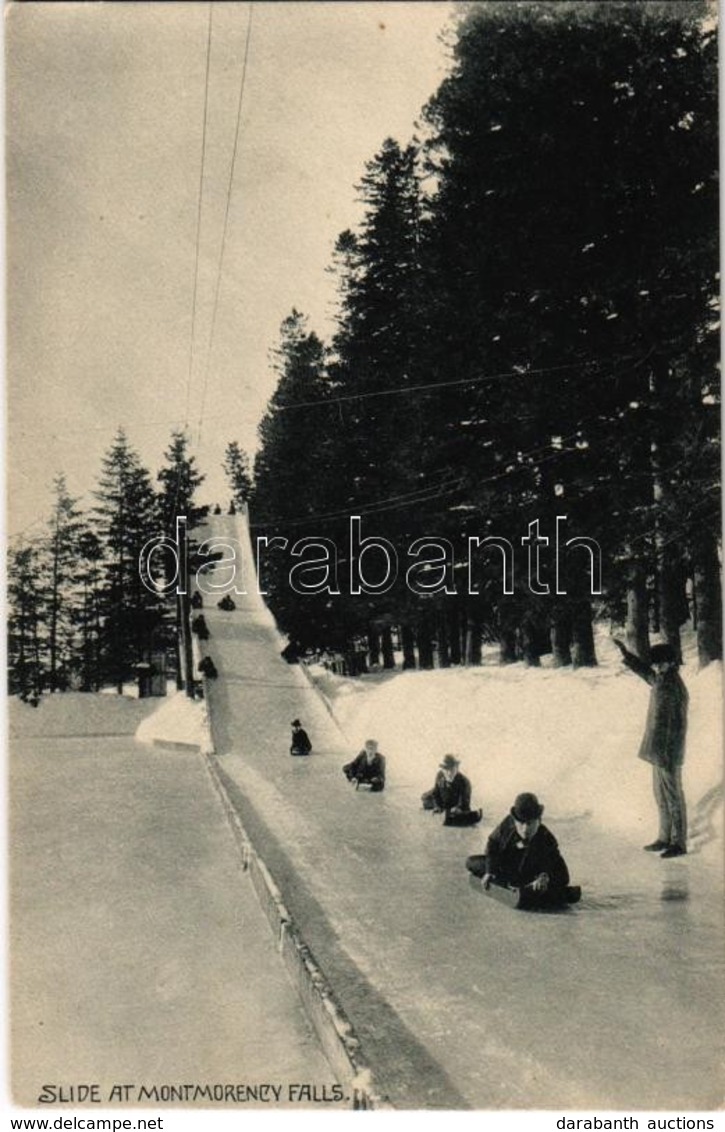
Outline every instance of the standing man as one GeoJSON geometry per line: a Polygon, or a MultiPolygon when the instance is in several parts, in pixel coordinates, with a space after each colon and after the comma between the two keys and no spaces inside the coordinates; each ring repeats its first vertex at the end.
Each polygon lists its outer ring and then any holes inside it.
{"type": "Polygon", "coordinates": [[[656,840],[644,847],[646,851],[657,852],[665,859],[685,855],[687,834],[686,805],[682,785],[682,774],[687,726],[688,692],[678,672],[679,662],[674,649],[669,644],[655,644],[650,651],[650,663],[646,664],[635,655],[629,652],[620,640],[615,639],[614,643],[620,650],[624,663],[651,686],[650,698],[645,730],[638,757],[652,764],[654,794],[659,812],[659,832],[656,840]]]}

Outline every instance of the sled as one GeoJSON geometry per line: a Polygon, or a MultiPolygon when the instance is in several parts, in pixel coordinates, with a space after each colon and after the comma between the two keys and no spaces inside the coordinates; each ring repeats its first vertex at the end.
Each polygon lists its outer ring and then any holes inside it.
{"type": "Polygon", "coordinates": [[[511,908],[519,910],[540,911],[552,912],[566,910],[569,905],[578,903],[581,898],[581,886],[568,886],[565,891],[565,900],[560,903],[550,903],[542,902],[542,894],[535,892],[529,885],[521,888],[509,887],[492,884],[486,889],[477,881],[479,887],[485,895],[511,908]]]}
{"type": "Polygon", "coordinates": [[[469,827],[478,824],[482,819],[482,810],[479,809],[456,813],[446,811],[444,816],[443,825],[449,827],[469,827]]]}

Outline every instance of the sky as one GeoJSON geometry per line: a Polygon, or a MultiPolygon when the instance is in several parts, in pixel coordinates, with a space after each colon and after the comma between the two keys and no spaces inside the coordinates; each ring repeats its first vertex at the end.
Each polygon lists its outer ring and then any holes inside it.
{"type": "Polygon", "coordinates": [[[294,307],[309,316],[309,327],[327,338],[335,305],[335,279],[327,272],[337,234],[360,221],[355,185],[386,137],[409,141],[422,107],[444,76],[450,58],[445,36],[454,5],[434,2],[228,3],[215,0],[212,9],[208,89],[206,83],[210,5],[193,3],[111,3],[10,3],[5,12],[6,61],[8,533],[32,537],[51,510],[53,478],[63,471],[71,493],[90,506],[104,453],[120,425],[153,475],[161,467],[172,429],[187,425],[193,454],[208,480],[199,493],[202,502],[226,504],[230,494],[220,465],[230,439],[250,451],[256,446],[256,429],[276,381],[269,361],[283,320],[294,307]],[[234,156],[241,88],[240,127],[234,156]]]}

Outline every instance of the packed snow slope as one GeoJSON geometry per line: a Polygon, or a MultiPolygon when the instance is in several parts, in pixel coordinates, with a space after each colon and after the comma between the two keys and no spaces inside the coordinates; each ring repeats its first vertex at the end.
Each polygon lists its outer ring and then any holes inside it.
{"type": "MultiPolygon", "coordinates": [[[[533,790],[547,806],[547,819],[570,820],[584,817],[593,825],[639,847],[657,836],[657,813],[653,800],[651,765],[636,758],[647,712],[649,685],[625,668],[611,641],[601,632],[596,646],[601,665],[595,669],[552,669],[543,657],[541,669],[496,665],[494,649],[488,650],[482,668],[381,673],[348,680],[317,666],[309,670],[353,744],[370,734],[388,754],[390,783],[419,793],[431,786],[442,753],[456,753],[474,786],[474,802],[492,819],[507,812],[516,793],[533,790]]],[[[690,851],[720,870],[722,863],[722,666],[715,663],[698,673],[694,642],[686,644],[682,674],[690,695],[687,751],[683,779],[689,805],[690,851]]]]}
{"type": "MultiPolygon", "coordinates": [[[[590,671],[502,669],[488,662],[478,669],[380,674],[348,681],[319,670],[313,675],[328,701],[326,705],[303,666],[287,666],[278,655],[284,643],[255,588],[245,522],[221,517],[202,532],[233,541],[245,560],[247,594],[233,594],[237,609],[224,614],[206,597],[205,615],[212,634],[206,646],[220,673],[208,692],[218,764],[227,789],[360,1038],[379,1087],[398,1107],[479,1108],[707,1109],[722,1103],[723,1047],[722,787],[719,665],[698,674],[691,660],[683,670],[692,698],[685,784],[690,807],[691,836],[689,856],[666,862],[640,848],[658,832],[649,767],[636,758],[647,706],[648,686],[623,669],[610,644],[600,641],[601,667],[590,671]],[[537,792],[546,807],[544,816],[584,894],[580,905],[555,915],[518,913],[489,900],[465,872],[465,856],[483,851],[486,837],[522,789],[537,792]],[[440,758],[449,751],[459,755],[485,817],[477,829],[450,829],[420,807],[420,792],[431,786],[440,758]],[[351,789],[340,770],[371,736],[387,757],[388,783],[381,795],[351,789]],[[290,721],[300,716],[315,748],[307,760],[289,757],[290,721]]],[[[230,574],[219,568],[212,576],[221,585],[230,574]]]]}

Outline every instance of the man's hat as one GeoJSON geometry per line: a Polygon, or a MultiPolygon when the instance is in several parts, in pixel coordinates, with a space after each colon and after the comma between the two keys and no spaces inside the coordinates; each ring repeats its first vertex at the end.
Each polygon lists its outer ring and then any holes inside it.
{"type": "Polygon", "coordinates": [[[299,719],[296,719],[291,722],[291,726],[296,727],[301,727],[301,723],[299,719]]]}
{"type": "Polygon", "coordinates": [[[673,647],[670,644],[664,643],[653,645],[650,650],[650,663],[672,663],[677,664],[679,663],[677,655],[673,647]]]}
{"type": "Polygon", "coordinates": [[[446,754],[443,758],[440,764],[440,768],[444,770],[452,770],[457,768],[460,764],[460,760],[452,754],[446,754]]]}
{"type": "Polygon", "coordinates": [[[539,802],[535,794],[525,792],[518,795],[510,812],[515,819],[522,822],[527,822],[541,817],[543,813],[544,809],[543,805],[539,802]]]}

